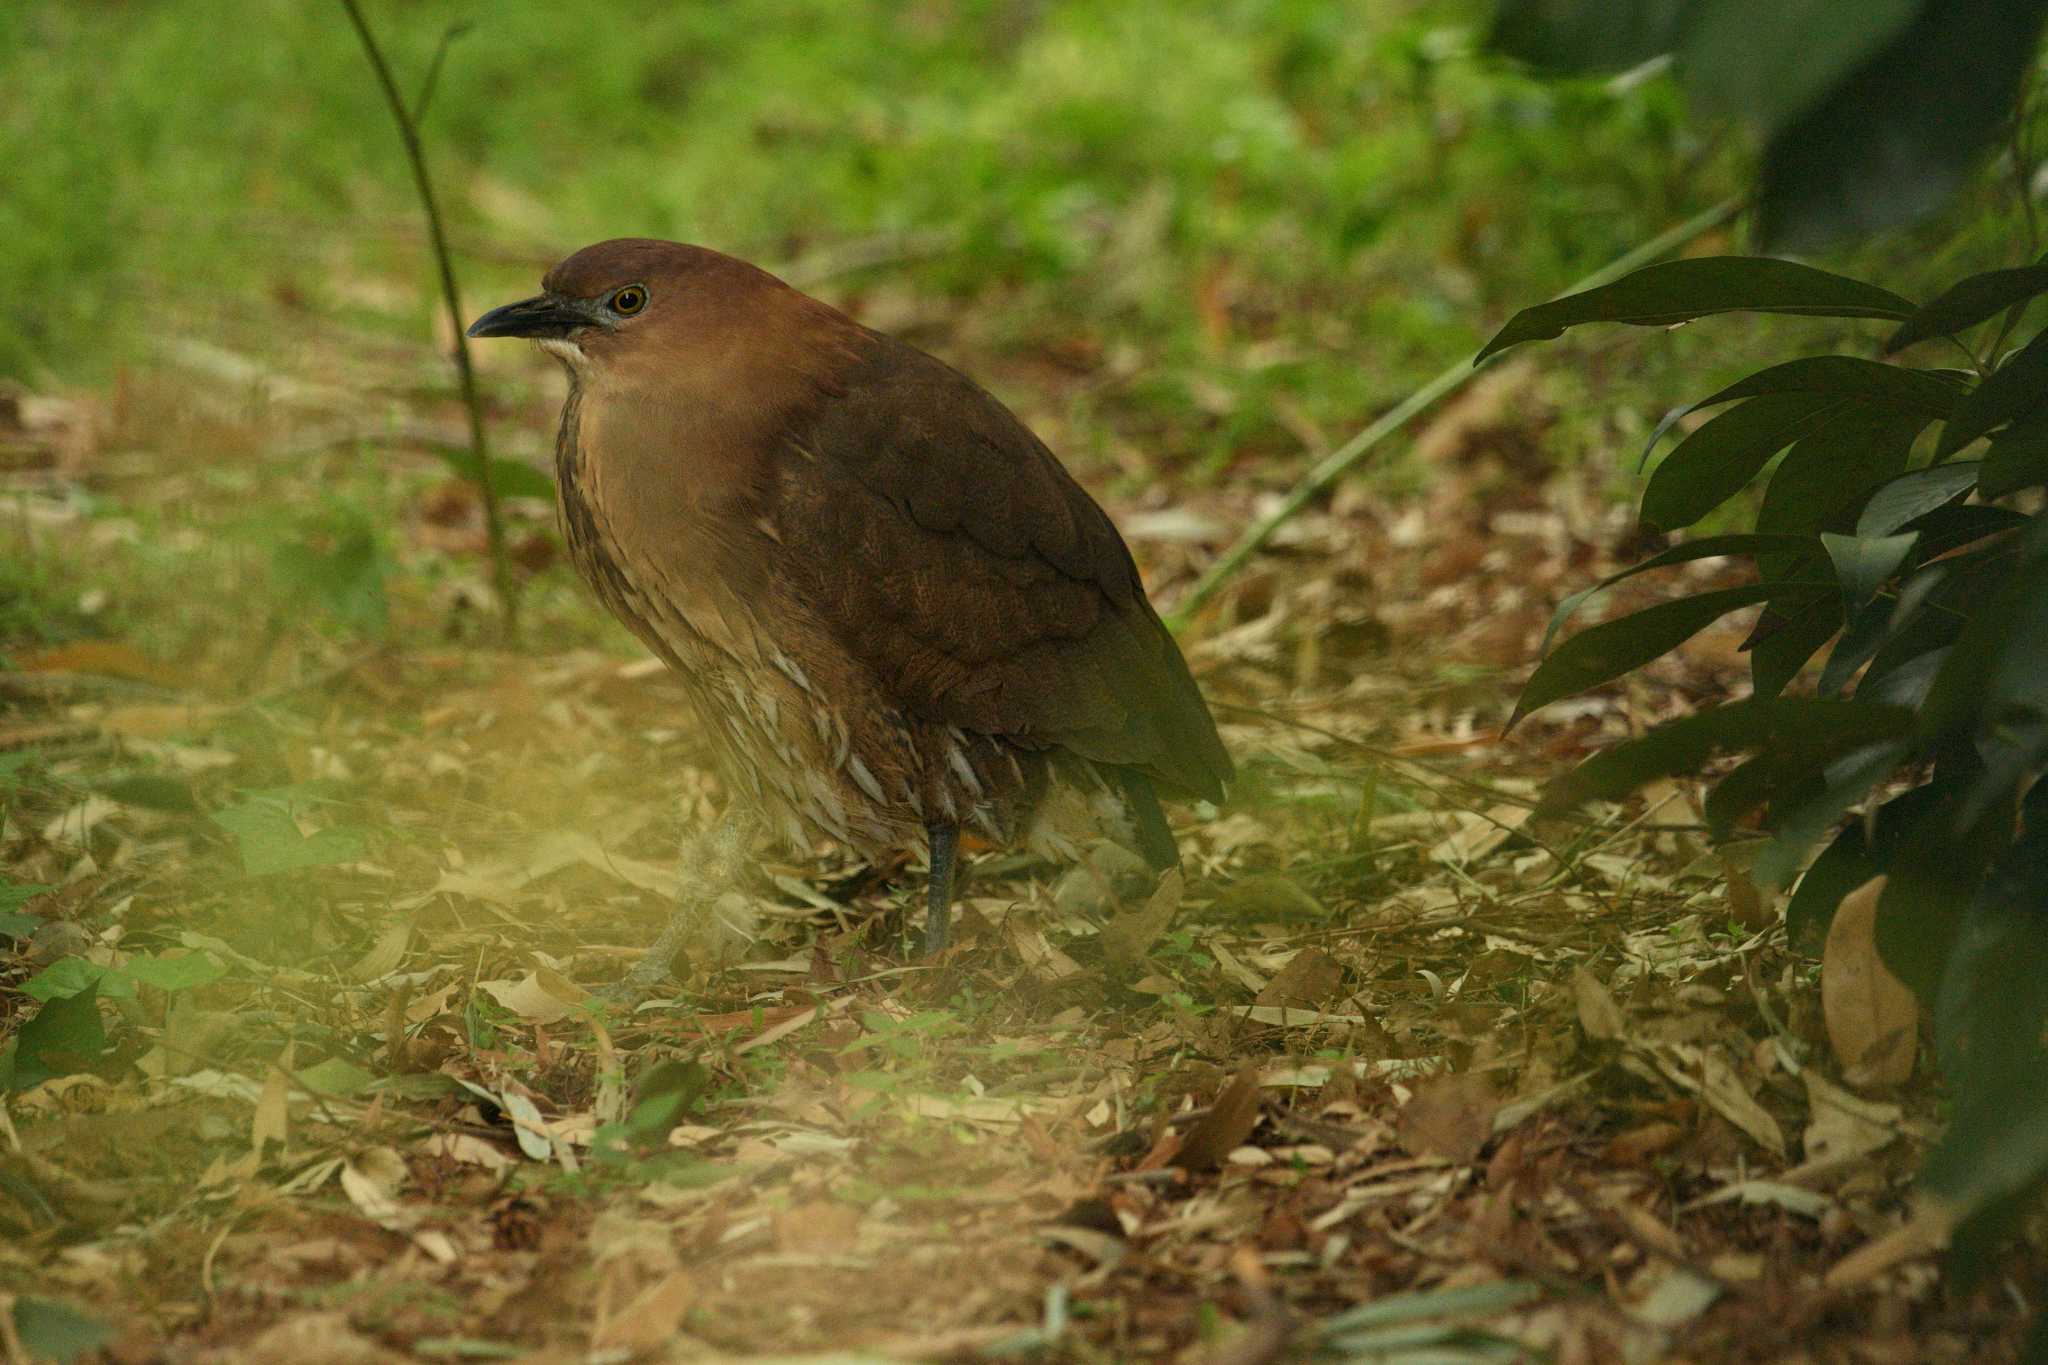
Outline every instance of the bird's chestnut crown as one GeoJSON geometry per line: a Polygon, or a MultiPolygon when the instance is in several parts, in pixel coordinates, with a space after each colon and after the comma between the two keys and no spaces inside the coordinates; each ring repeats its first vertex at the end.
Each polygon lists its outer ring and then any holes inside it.
{"type": "Polygon", "coordinates": [[[470,337],[518,337],[578,344],[620,332],[632,319],[675,310],[662,303],[687,303],[692,323],[673,316],[664,326],[704,325],[707,301],[743,297],[782,287],[763,271],[705,248],[651,239],[615,239],[584,248],[559,262],[544,276],[542,294],[496,308],[475,320],[467,331],[470,337]]]}

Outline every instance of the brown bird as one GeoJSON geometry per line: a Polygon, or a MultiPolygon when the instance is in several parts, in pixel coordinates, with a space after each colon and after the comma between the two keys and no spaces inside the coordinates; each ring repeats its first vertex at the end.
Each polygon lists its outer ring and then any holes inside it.
{"type": "MultiPolygon", "coordinates": [[[[560,512],[574,563],[612,612],[680,675],[718,756],[731,799],[708,850],[718,877],[734,876],[758,821],[798,847],[829,837],[870,858],[929,840],[927,952],[946,946],[958,833],[969,828],[996,842],[1063,851],[1069,815],[1091,807],[1162,872],[1179,858],[1154,789],[1220,801],[1233,767],[1180,651],[1148,601],[1129,550],[1105,513],[1023,423],[981,387],[932,356],[869,328],[752,265],[699,246],[624,238],[585,247],[546,273],[542,293],[480,316],[470,337],[529,337],[564,362],[571,382],[555,449],[560,512]]],[[[628,987],[657,985],[695,907],[685,902],[628,987]]]]}

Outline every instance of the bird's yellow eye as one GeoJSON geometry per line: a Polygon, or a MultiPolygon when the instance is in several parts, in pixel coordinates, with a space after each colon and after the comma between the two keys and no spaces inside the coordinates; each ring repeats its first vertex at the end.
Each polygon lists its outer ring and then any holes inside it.
{"type": "Polygon", "coordinates": [[[615,291],[609,301],[610,308],[616,313],[629,316],[640,311],[645,307],[648,297],[646,290],[639,286],[628,286],[615,291]]]}

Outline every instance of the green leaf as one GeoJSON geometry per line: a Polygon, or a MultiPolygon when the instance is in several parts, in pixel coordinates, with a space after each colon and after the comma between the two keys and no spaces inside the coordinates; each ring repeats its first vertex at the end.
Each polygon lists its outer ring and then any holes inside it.
{"type": "Polygon", "coordinates": [[[1991,271],[1968,277],[1943,292],[1913,315],[1884,343],[1883,350],[1888,354],[1925,340],[1949,336],[1988,320],[2014,305],[2048,292],[2048,258],[2032,266],[1991,271]]]}
{"type": "MultiPolygon", "coordinates": [[[[1976,156],[1998,136],[2010,116],[2023,75],[2037,48],[2048,0],[1927,0],[1918,18],[1804,116],[1777,131],[1765,152],[1758,217],[1762,239],[1776,248],[1804,251],[1849,236],[1876,231],[1933,213],[1975,172],[1976,156]]],[[[1844,14],[1860,15],[1866,7],[1841,5],[1844,14]]]]}
{"type": "Polygon", "coordinates": [[[1813,763],[1870,743],[1911,735],[1915,718],[1909,709],[1867,705],[1840,699],[1780,698],[1738,701],[1696,713],[1595,754],[1545,790],[1538,812],[1555,813],[1594,800],[1615,800],[1660,777],[1697,772],[1714,754],[1742,750],[1795,751],[1813,763]]]}
{"type": "Polygon", "coordinates": [[[1843,594],[1846,611],[1852,613],[1869,604],[1879,590],[1900,568],[1918,541],[1918,531],[1885,536],[1865,537],[1823,533],[1820,538],[1834,566],[1843,594]]]}
{"type": "Polygon", "coordinates": [[[27,1089],[50,1079],[88,1069],[105,1050],[107,1040],[98,1008],[96,991],[91,990],[50,1000],[17,1032],[13,1084],[18,1089],[27,1089]]]}
{"type": "Polygon", "coordinates": [[[294,540],[278,545],[272,555],[273,573],[290,595],[315,604],[347,623],[360,629],[381,630],[387,622],[387,605],[384,587],[385,554],[373,531],[367,525],[347,524],[335,535],[332,549],[294,540]]]}
{"type": "Polygon", "coordinates": [[[26,939],[42,927],[45,921],[37,916],[9,911],[0,911],[0,937],[16,939],[26,939]]]}
{"type": "MultiPolygon", "coordinates": [[[[1753,695],[1762,698],[1776,697],[1843,624],[1839,592],[1826,592],[1802,598],[1796,596],[1767,608],[1747,644],[1751,663],[1753,695]]],[[[1799,581],[1772,577],[1768,582],[1799,581]]]]}
{"type": "Polygon", "coordinates": [[[1520,311],[1481,349],[1476,362],[1522,342],[1555,338],[1570,327],[1591,322],[1614,322],[1645,326],[1665,326],[1715,314],[1744,311],[1809,316],[1905,318],[1916,310],[1910,301],[1879,287],[1789,261],[1770,258],[1725,256],[1687,259],[1651,265],[1611,284],[1520,311]]]}
{"type": "Polygon", "coordinates": [[[1998,427],[2029,414],[2044,404],[2044,394],[2048,394],[2048,330],[2044,330],[2008,359],[1959,402],[1936,447],[1936,459],[1942,459],[1998,427]]]}
{"type": "Polygon", "coordinates": [[[215,812],[213,819],[237,839],[245,871],[254,877],[285,871],[356,861],[364,856],[364,844],[358,832],[344,828],[329,828],[308,836],[301,834],[289,811],[278,805],[258,799],[215,812]]]}
{"type": "Polygon", "coordinates": [[[1849,809],[1863,800],[1875,786],[1899,767],[1914,747],[1906,741],[1880,742],[1845,755],[1828,764],[1821,792],[1782,813],[1773,811],[1773,839],[1760,852],[1751,870],[1760,886],[1783,886],[1796,875],[1809,847],[1829,832],[1849,809]]]}
{"type": "Polygon", "coordinates": [[[1912,471],[1888,482],[1871,496],[1857,522],[1856,536],[1869,538],[1889,536],[1920,517],[1966,495],[1977,484],[1980,467],[1977,462],[1955,462],[1912,471]]]}
{"type": "Polygon", "coordinates": [[[1510,725],[1541,706],[1616,678],[1664,654],[1730,612],[1781,596],[1835,590],[1832,583],[1801,582],[1748,585],[1702,593],[1655,606],[1619,619],[1595,625],[1573,636],[1544,660],[1524,688],[1510,725]]]}
{"type": "Polygon", "coordinates": [[[1685,438],[1652,474],[1642,500],[1642,519],[1665,530],[1688,527],[1747,485],[1777,453],[1835,413],[1847,410],[1847,400],[1805,392],[1763,394],[1711,419],[1685,438]]]}
{"type": "Polygon", "coordinates": [[[1488,46],[1535,66],[1556,73],[1585,74],[1627,69],[1674,50],[1689,0],[1536,0],[1501,0],[1488,46]]]}
{"type": "Polygon", "coordinates": [[[226,974],[226,965],[205,952],[194,952],[176,956],[161,957],[141,955],[132,957],[117,970],[138,982],[168,992],[177,992],[210,984],[226,974]]]}
{"type": "Polygon", "coordinates": [[[1862,822],[1851,822],[1806,870],[1786,905],[1785,918],[1788,943],[1797,950],[1817,956],[1822,949],[1835,912],[1843,898],[1882,872],[1882,863],[1872,851],[1862,822]]]}
{"type": "Polygon", "coordinates": [[[370,1088],[378,1080],[374,1074],[340,1057],[333,1057],[293,1072],[293,1079],[310,1091],[330,1096],[347,1097],[362,1093],[370,1088]]]}
{"type": "Polygon", "coordinates": [[[21,984],[20,989],[32,998],[45,1002],[74,996],[92,990],[101,981],[106,969],[81,957],[71,956],[60,959],[21,984]]]}
{"type": "Polygon", "coordinates": [[[1977,487],[1978,495],[1988,499],[2003,497],[2026,488],[2048,484],[2048,408],[2042,408],[2017,418],[1993,435],[1981,463],[1977,487]]]}
{"type": "MultiPolygon", "coordinates": [[[[488,463],[493,493],[501,497],[527,497],[552,500],[555,494],[553,481],[546,473],[524,462],[494,457],[488,463]]],[[[477,483],[477,464],[473,452],[466,447],[436,446],[435,453],[457,474],[473,483],[477,483]]]]}
{"type": "Polygon", "coordinates": [[[1955,372],[1905,367],[1851,356],[1829,355],[1802,358],[1772,366],[1734,383],[1694,405],[1701,408],[1744,397],[1791,392],[1824,394],[1868,400],[1934,418],[1946,418],[1954,409],[1967,381],[1955,372]]]}
{"type": "Polygon", "coordinates": [[[118,1334],[111,1325],[80,1313],[64,1304],[43,1299],[24,1296],[15,1300],[12,1317],[13,1332],[30,1358],[55,1360],[66,1365],[82,1356],[102,1350],[113,1342],[118,1334]]]}
{"type": "MultiPolygon", "coordinates": [[[[0,912],[16,912],[29,901],[53,889],[50,885],[13,882],[0,876],[0,912]]],[[[36,918],[36,924],[42,922],[36,918]]]]}
{"type": "Polygon", "coordinates": [[[1768,552],[1789,553],[1820,549],[1818,540],[1812,536],[1736,533],[1698,538],[1670,548],[1650,558],[1610,575],[1593,586],[1568,596],[1555,611],[1539,648],[1539,657],[1547,655],[1557,632],[1579,607],[1595,595],[1626,579],[1651,570],[1706,558],[1729,556],[1757,556],[1768,552]]]}
{"type": "Polygon", "coordinates": [[[1921,0],[1861,0],[1854,5],[1835,0],[1714,0],[1694,5],[1676,56],[1688,93],[1706,111],[1746,119],[1768,134],[1813,108],[1853,70],[1871,57],[1914,18],[1921,0]]]}
{"type": "MultiPolygon", "coordinates": [[[[1924,415],[1874,406],[1838,413],[1794,444],[1771,476],[1756,518],[1757,531],[1809,535],[1823,531],[1853,530],[1857,512],[1877,488],[1906,470],[1912,444],[1930,420],[1924,415]]],[[[1816,543],[1799,556],[1758,556],[1759,573],[1767,579],[1815,572],[1819,567],[1821,550],[1816,543]]]]}

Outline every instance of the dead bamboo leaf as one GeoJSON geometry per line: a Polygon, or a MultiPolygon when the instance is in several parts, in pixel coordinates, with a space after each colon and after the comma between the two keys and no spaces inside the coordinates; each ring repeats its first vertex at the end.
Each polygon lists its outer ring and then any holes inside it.
{"type": "Polygon", "coordinates": [[[1582,965],[1573,969],[1570,979],[1580,1025],[1587,1038],[1597,1041],[1621,1041],[1626,1034],[1626,1016],[1604,984],[1582,965]]]}

